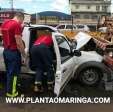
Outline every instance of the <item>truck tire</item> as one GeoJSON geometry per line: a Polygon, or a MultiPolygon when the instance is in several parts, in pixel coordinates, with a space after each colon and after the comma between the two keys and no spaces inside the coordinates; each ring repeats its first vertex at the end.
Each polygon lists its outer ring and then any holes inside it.
{"type": "Polygon", "coordinates": [[[105,74],[110,75],[108,70],[106,66],[102,63],[93,61],[88,62],[84,63],[81,65],[80,66],[76,71],[75,76],[77,76],[77,80],[78,78],[80,82],[88,86],[92,86],[96,85],[100,82],[102,78],[104,73],[107,73],[105,74]]]}

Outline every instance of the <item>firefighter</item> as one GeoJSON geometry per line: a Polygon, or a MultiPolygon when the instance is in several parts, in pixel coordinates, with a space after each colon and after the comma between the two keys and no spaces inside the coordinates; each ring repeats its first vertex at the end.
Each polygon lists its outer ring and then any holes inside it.
{"type": "Polygon", "coordinates": [[[34,91],[37,92],[43,92],[43,90],[42,81],[44,76],[44,72],[47,72],[47,78],[48,90],[52,90],[53,86],[54,75],[53,70],[52,62],[53,58],[53,54],[51,50],[50,51],[50,47],[54,44],[53,43],[51,35],[41,35],[41,36],[37,38],[33,45],[31,49],[31,57],[32,63],[35,67],[36,74],[35,81],[34,91]]]}
{"type": "Polygon", "coordinates": [[[6,68],[7,77],[6,92],[6,96],[11,97],[15,97],[19,95],[18,92],[17,87],[17,83],[21,68],[21,55],[24,59],[26,57],[24,47],[24,45],[22,41],[22,26],[21,26],[23,22],[24,18],[24,14],[22,13],[16,13],[14,16],[14,18],[9,20],[4,21],[4,22],[1,27],[1,34],[2,36],[4,49],[3,54],[5,64],[6,68]]]}

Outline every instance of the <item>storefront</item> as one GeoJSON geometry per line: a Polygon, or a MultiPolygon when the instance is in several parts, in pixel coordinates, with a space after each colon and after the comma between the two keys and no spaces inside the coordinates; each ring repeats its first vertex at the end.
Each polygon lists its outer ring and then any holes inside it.
{"type": "MultiPolygon", "coordinates": [[[[18,12],[21,12],[19,11],[12,11],[14,12],[10,11],[0,11],[0,26],[2,24],[4,20],[13,18],[14,14],[18,12]]],[[[25,18],[25,22],[30,22],[31,15],[26,13],[24,13],[25,18]]],[[[23,12],[22,11],[22,13],[23,13],[23,12]]]]}
{"type": "Polygon", "coordinates": [[[10,19],[14,16],[12,15],[16,12],[8,11],[0,11],[0,25],[4,20],[9,19],[10,19]]]}

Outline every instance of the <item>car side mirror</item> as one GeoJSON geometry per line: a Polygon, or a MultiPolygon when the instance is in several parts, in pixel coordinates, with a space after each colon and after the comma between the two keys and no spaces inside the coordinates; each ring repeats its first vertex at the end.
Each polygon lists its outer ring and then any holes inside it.
{"type": "Polygon", "coordinates": [[[74,56],[80,57],[81,56],[81,52],[78,50],[73,50],[72,52],[74,56]]]}

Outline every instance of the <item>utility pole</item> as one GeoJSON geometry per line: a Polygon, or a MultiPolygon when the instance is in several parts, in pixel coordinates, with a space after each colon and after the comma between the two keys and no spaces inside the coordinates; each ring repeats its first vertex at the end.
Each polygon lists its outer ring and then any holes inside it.
{"type": "Polygon", "coordinates": [[[73,1],[70,0],[68,1],[69,5],[69,12],[71,15],[71,2],[73,1]]]}
{"type": "Polygon", "coordinates": [[[36,11],[36,24],[38,24],[38,15],[36,11]]]}
{"type": "MultiPolygon", "coordinates": [[[[74,23],[73,19],[74,19],[72,14],[71,11],[71,7],[72,3],[71,2],[73,1],[69,0],[69,4],[70,10],[69,8],[71,16],[71,21],[72,27],[74,23]]],[[[73,27],[72,29],[73,32],[73,27]]]]}
{"type": "Polygon", "coordinates": [[[13,7],[14,0],[9,0],[11,12],[11,18],[13,18],[14,14],[14,5],[13,7]]]}

